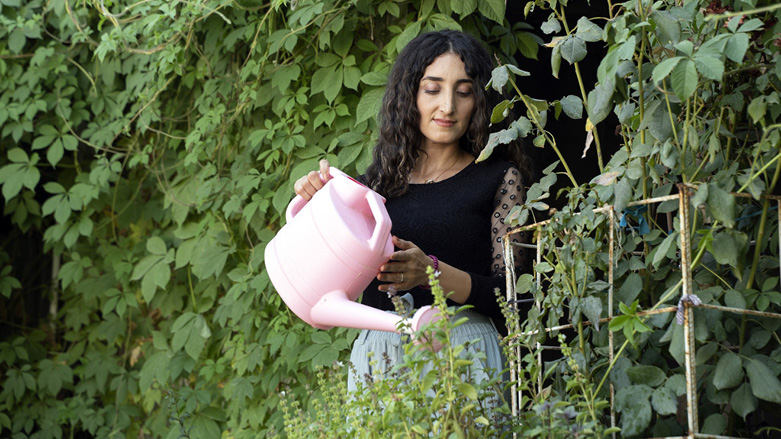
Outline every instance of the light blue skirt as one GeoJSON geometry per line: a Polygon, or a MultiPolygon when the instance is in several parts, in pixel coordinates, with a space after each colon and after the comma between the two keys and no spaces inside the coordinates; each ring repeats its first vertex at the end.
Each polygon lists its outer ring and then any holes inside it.
{"type": "MultiPolygon", "coordinates": [[[[451,331],[450,340],[452,347],[461,344],[467,345],[460,356],[478,352],[484,353],[484,357],[470,366],[469,382],[480,383],[485,380],[500,376],[506,367],[497,329],[490,318],[472,310],[463,310],[455,316],[456,320],[466,316],[468,320],[451,331]]],[[[358,388],[357,384],[359,380],[364,381],[377,379],[390,369],[403,362],[404,346],[409,338],[396,333],[372,330],[363,330],[353,344],[350,360],[353,366],[348,374],[348,389],[353,392],[358,388]]],[[[509,374],[503,377],[504,382],[508,382],[509,374]]],[[[491,406],[498,406],[498,398],[491,406]]],[[[500,388],[497,393],[505,394],[500,388]]],[[[423,370],[424,375],[429,370],[423,370]]]]}

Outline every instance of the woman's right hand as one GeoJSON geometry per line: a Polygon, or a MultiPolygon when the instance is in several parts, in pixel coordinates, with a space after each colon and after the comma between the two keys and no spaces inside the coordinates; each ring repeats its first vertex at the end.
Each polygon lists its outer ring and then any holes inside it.
{"type": "Polygon", "coordinates": [[[319,161],[320,169],[319,171],[312,171],[297,180],[294,184],[295,193],[303,198],[307,201],[311,200],[313,195],[324,186],[325,182],[332,178],[329,172],[330,165],[327,160],[324,159],[319,161]]]}

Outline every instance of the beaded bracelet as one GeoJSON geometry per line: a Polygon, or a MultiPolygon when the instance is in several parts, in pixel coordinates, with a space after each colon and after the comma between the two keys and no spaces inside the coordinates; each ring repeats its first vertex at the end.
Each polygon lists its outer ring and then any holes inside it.
{"type": "MultiPolygon", "coordinates": [[[[431,254],[427,256],[433,260],[433,268],[435,272],[438,270],[439,262],[437,257],[431,254]]],[[[423,284],[419,287],[426,290],[430,290],[431,289],[430,285],[426,284],[423,284]]]]}

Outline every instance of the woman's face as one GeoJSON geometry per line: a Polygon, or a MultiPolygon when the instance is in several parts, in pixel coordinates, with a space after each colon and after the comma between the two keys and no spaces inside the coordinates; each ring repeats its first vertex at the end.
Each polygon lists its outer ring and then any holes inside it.
{"type": "Polygon", "coordinates": [[[465,72],[465,66],[459,55],[452,53],[446,53],[436,58],[426,69],[419,85],[416,102],[420,117],[419,128],[424,137],[423,148],[458,145],[459,140],[467,131],[476,102],[473,81],[465,72]]]}

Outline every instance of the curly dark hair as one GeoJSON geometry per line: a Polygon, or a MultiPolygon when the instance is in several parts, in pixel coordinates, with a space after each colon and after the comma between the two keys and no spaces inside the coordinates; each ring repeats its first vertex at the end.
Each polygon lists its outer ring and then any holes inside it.
{"type": "MultiPolygon", "coordinates": [[[[455,53],[464,62],[466,74],[474,81],[475,107],[467,132],[460,140],[461,148],[476,157],[487,143],[491,112],[500,96],[492,90],[487,92],[484,87],[490,79],[493,63],[487,50],[477,39],[466,33],[452,30],[444,30],[421,34],[406,45],[395,61],[390,72],[379,116],[379,138],[373,152],[373,160],[363,177],[366,184],[384,197],[397,197],[407,192],[409,176],[419,156],[423,137],[418,125],[420,116],[416,103],[418,88],[426,68],[438,57],[446,53],[455,53]]],[[[529,173],[526,158],[517,145],[504,151],[504,158],[514,163],[526,177],[529,173]]]]}

